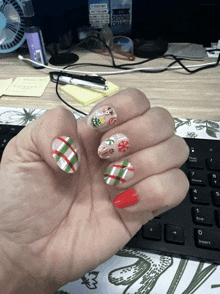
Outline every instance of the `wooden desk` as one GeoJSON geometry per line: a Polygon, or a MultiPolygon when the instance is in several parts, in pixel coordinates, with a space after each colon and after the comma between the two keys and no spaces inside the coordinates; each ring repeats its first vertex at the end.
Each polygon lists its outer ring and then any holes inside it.
{"type": "MultiPolygon", "coordinates": [[[[191,75],[182,70],[168,71],[161,73],[153,74],[136,72],[127,74],[113,75],[103,75],[104,78],[116,84],[122,89],[129,87],[135,87],[143,91],[150,100],[152,106],[159,106],[167,108],[174,117],[184,118],[207,119],[220,121],[220,65],[216,68],[208,69],[191,75]]],[[[49,109],[59,105],[64,105],[57,97],[55,91],[55,84],[50,82],[41,98],[23,97],[14,97],[4,96],[0,98],[0,106],[10,106],[17,107],[49,109]]],[[[7,58],[0,59],[0,79],[13,78],[25,76],[46,76],[50,70],[46,69],[36,70],[29,64],[19,60],[16,53],[6,54],[7,58]]],[[[89,62],[103,64],[111,64],[110,58],[98,55],[93,53],[80,51],[78,54],[80,58],[78,63],[89,62]]],[[[81,110],[88,111],[96,104],[94,103],[87,107],[83,107],[66,94],[60,91],[61,95],[67,102],[81,110]]],[[[172,60],[158,59],[139,66],[143,67],[158,66],[167,66],[172,60]]],[[[111,69],[101,67],[78,67],[77,70],[102,71],[107,71],[111,69]]],[[[184,64],[196,64],[196,62],[184,61],[184,64]]],[[[214,62],[215,60],[206,58],[205,62],[214,62]]],[[[144,60],[142,59],[136,59],[135,62],[144,60]]],[[[116,59],[116,64],[122,63],[116,59]]]]}

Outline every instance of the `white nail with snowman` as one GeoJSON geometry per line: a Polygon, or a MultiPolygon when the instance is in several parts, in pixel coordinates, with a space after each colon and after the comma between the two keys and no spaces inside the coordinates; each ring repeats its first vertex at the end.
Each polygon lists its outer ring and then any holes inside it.
{"type": "Polygon", "coordinates": [[[103,107],[99,108],[93,112],[93,113],[88,116],[87,124],[93,128],[99,130],[103,131],[107,130],[113,126],[116,122],[117,118],[117,115],[114,109],[110,106],[101,106],[103,107]]]}

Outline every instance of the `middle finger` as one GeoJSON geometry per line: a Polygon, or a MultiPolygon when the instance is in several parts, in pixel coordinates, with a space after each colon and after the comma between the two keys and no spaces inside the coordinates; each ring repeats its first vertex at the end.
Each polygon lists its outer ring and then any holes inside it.
{"type": "Polygon", "coordinates": [[[98,149],[98,153],[99,157],[113,161],[123,157],[141,150],[158,144],[163,141],[171,137],[174,133],[174,121],[172,117],[167,110],[162,108],[156,107],[150,109],[146,112],[140,117],[135,118],[109,131],[102,137],[100,145],[98,149]]]}

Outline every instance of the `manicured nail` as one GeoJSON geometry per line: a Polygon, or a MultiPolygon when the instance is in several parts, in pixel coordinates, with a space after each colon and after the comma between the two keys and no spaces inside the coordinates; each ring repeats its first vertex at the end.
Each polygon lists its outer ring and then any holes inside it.
{"type": "Polygon", "coordinates": [[[109,158],[113,159],[120,155],[125,153],[130,147],[128,138],[125,135],[121,134],[115,134],[109,138],[105,139],[101,144],[98,149],[98,153],[99,157],[104,159],[109,158]]]}
{"type": "Polygon", "coordinates": [[[98,129],[103,131],[108,129],[115,123],[117,119],[117,115],[115,111],[112,107],[108,106],[104,106],[100,108],[99,108],[90,115],[89,116],[87,122],[87,124],[93,128],[98,129]]]}
{"type": "Polygon", "coordinates": [[[110,168],[107,170],[104,176],[104,181],[105,179],[106,184],[112,185],[116,185],[120,183],[124,183],[128,181],[129,179],[133,177],[134,173],[134,170],[131,164],[127,161],[120,161],[115,164],[110,168]]]}
{"type": "Polygon", "coordinates": [[[77,153],[76,145],[74,142],[74,140],[68,137],[64,136],[60,136],[55,139],[52,144],[52,155],[56,162],[59,167],[64,171],[68,173],[73,173],[77,170],[79,165],[77,153]]]}
{"type": "Polygon", "coordinates": [[[114,205],[119,208],[123,208],[134,205],[134,204],[138,202],[138,197],[136,192],[133,188],[128,190],[127,190],[123,192],[116,196],[113,202],[114,205]]]}

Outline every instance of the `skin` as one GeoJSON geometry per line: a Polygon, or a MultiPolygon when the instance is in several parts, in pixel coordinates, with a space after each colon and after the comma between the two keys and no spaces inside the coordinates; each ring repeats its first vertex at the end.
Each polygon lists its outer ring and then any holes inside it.
{"type": "Polygon", "coordinates": [[[76,122],[74,116],[67,109],[57,108],[47,112],[21,131],[7,146],[2,159],[0,181],[0,265],[0,288],[4,289],[4,293],[28,293],[31,288],[32,293],[52,293],[67,282],[76,280],[102,263],[118,252],[136,233],[142,225],[155,216],[177,205],[184,199],[189,187],[187,178],[179,168],[187,159],[189,152],[184,140],[174,135],[174,122],[169,112],[161,108],[151,108],[148,100],[144,94],[136,89],[127,89],[108,98],[100,104],[96,105],[92,112],[101,106],[105,105],[113,107],[117,114],[117,122],[107,131],[103,132],[88,126],[86,117],[76,122]],[[100,159],[97,153],[98,147],[103,140],[116,133],[121,133],[129,137],[130,147],[128,152],[119,159],[127,159],[134,168],[134,177],[125,183],[114,186],[107,185],[102,177],[111,164],[118,161],[100,159]],[[68,136],[75,140],[78,150],[80,167],[74,174],[67,174],[58,167],[52,156],[51,147],[53,141],[59,136],[68,136]],[[112,200],[121,192],[133,187],[138,195],[138,203],[132,206],[121,209],[115,207],[112,200]]]}

